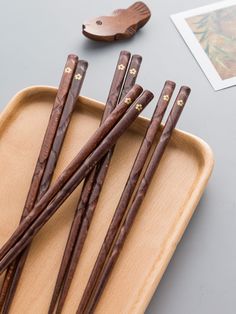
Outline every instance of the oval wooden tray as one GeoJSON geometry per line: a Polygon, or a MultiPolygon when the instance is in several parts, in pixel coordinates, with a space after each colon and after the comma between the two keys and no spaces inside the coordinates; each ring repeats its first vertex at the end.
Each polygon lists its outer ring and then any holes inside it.
{"type": "MultiPolygon", "coordinates": [[[[213,155],[208,145],[200,139],[192,135],[176,130],[152,183],[122,252],[95,313],[110,314],[131,313],[143,313],[147,306],[190,219],[207,183],[213,167],[213,155]]],[[[18,224],[51,109],[56,92],[54,87],[30,87],[18,93],[10,102],[1,116],[0,123],[0,171],[1,175],[0,194],[0,246],[7,239],[18,224]]],[[[15,314],[28,313],[41,314],[47,311],[76,204],[81,187],[79,187],[40,232],[33,242],[23,275],[11,310],[15,314]]],[[[75,313],[84,288],[123,188],[149,120],[140,117],[118,142],[100,199],[63,313],[75,313]]],[[[78,151],[92,133],[98,127],[104,104],[88,98],[80,97],[75,110],[54,177],[58,175],[78,151]]]]}

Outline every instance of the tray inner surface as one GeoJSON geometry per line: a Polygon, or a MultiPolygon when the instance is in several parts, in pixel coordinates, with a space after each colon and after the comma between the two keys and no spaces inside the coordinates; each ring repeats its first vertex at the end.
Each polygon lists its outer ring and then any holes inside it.
{"type": "MultiPolygon", "coordinates": [[[[139,313],[143,312],[154,290],[162,275],[187,223],[191,216],[194,209],[187,205],[194,192],[202,190],[210,173],[209,164],[207,170],[204,147],[193,138],[180,132],[176,131],[151,185],[118,261],[95,313],[139,313]],[[181,222],[182,228],[178,225],[184,215],[186,223],[181,222]]],[[[0,194],[0,219],[1,223],[0,236],[0,246],[6,240],[18,224],[24,203],[55,95],[55,90],[51,88],[31,88],[21,93],[18,97],[14,99],[0,126],[0,171],[1,175],[0,194]]],[[[12,313],[30,313],[39,314],[47,312],[55,281],[75,208],[81,188],[81,184],[78,188],[34,239],[12,308],[12,313]]],[[[63,313],[75,313],[84,287],[86,283],[125,183],[143,136],[148,121],[140,118],[122,137],[118,142],[100,199],[65,307],[63,313]]],[[[81,97],[77,104],[54,176],[54,180],[98,126],[102,112],[102,106],[97,102],[81,97]]],[[[194,202],[198,201],[200,191],[195,198],[194,202]]]]}

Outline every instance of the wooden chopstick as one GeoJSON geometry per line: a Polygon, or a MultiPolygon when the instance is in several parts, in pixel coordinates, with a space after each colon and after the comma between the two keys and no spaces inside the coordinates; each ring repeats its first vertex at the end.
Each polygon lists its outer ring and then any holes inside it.
{"type": "Polygon", "coordinates": [[[128,93],[132,87],[133,87],[136,82],[137,77],[141,66],[142,60],[142,56],[136,54],[132,56],[129,66],[127,70],[123,86],[122,85],[121,93],[119,96],[119,101],[123,99],[128,93]]]}
{"type": "Polygon", "coordinates": [[[179,92],[172,109],[169,115],[159,141],[152,155],[145,172],[139,185],[131,204],[121,225],[110,253],[103,268],[92,294],[88,301],[87,305],[81,309],[80,304],[76,314],[82,314],[93,313],[96,306],[108,280],[112,270],[118,258],[128,234],[131,228],[135,218],[144,198],[156,170],[159,165],[164,152],[168,144],[174,129],[181,114],[190,92],[190,88],[186,87],[182,87],[179,92]]]}
{"type": "MultiPolygon", "coordinates": [[[[115,126],[101,143],[85,161],[81,166],[56,195],[49,205],[35,220],[21,236],[15,244],[10,246],[10,250],[3,257],[0,262],[0,271],[3,271],[8,265],[24,248],[32,239],[34,236],[51,217],[64,201],[65,201],[78,185],[86,176],[96,164],[109,150],[113,146],[117,140],[136,118],[139,114],[153,98],[153,94],[148,91],[144,91],[143,93],[135,102],[122,118],[115,126]]],[[[67,172],[65,171],[62,176],[67,177],[67,172]]],[[[26,222],[29,216],[22,222],[26,222]]],[[[108,117],[106,121],[110,118],[108,117]]]]}
{"type": "MultiPolygon", "coordinates": [[[[59,297],[58,302],[56,313],[61,313],[63,307],[77,266],[88,232],[92,219],[95,210],[98,202],[99,197],[108,169],[112,156],[114,150],[114,146],[103,158],[99,164],[97,165],[97,169],[95,175],[95,181],[92,188],[89,198],[87,202],[85,211],[84,216],[82,220],[80,228],[77,234],[75,243],[74,244],[74,250],[72,251],[70,263],[68,264],[66,274],[65,272],[63,284],[61,288],[61,292],[59,297]]],[[[123,87],[120,93],[120,98],[123,99],[127,93],[132,87],[135,83],[141,64],[142,58],[138,55],[134,55],[131,60],[127,73],[123,87]]]]}
{"type": "MultiPolygon", "coordinates": [[[[83,84],[84,79],[88,65],[87,61],[79,60],[77,64],[71,85],[64,107],[63,111],[61,115],[59,123],[53,143],[45,170],[42,179],[40,183],[40,187],[38,191],[37,202],[47,190],[50,184],[57,162],[63,143],[69,125],[76,101],[78,97],[83,84]]],[[[28,246],[21,254],[15,263],[15,267],[13,271],[12,282],[8,289],[2,313],[8,313],[13,298],[27,257],[30,247],[28,246]]],[[[28,213],[24,212],[22,216],[22,220],[26,217],[28,213]]]]}
{"type": "MultiPolygon", "coordinates": [[[[7,241],[1,250],[0,269],[0,273],[6,269],[6,268],[12,261],[24,248],[31,240],[34,236],[50,218],[60,206],[69,196],[79,184],[88,174],[91,170],[109,150],[114,145],[118,139],[125,131],[152,99],[154,95],[149,91],[144,91],[141,96],[137,98],[135,102],[131,106],[116,125],[110,131],[105,138],[100,139],[100,144],[94,149],[91,144],[93,144],[98,135],[107,130],[107,126],[112,126],[111,121],[113,122],[119,112],[124,110],[125,104],[127,110],[127,104],[123,101],[121,102],[105,121],[103,125],[99,128],[81,150],[80,152],[58,178],[55,184],[48,190],[28,216],[23,221],[13,234],[11,238],[7,241]],[[50,199],[51,195],[53,195],[54,199],[50,199]],[[85,156],[87,157],[85,161],[85,156]]],[[[140,93],[140,87],[135,85],[130,92],[130,94],[136,93],[140,93]]]]}
{"type": "Polygon", "coordinates": [[[86,305],[90,297],[95,286],[100,273],[101,272],[113,243],[123,217],[127,209],[129,203],[133,194],[138,181],[151,148],[155,139],[160,126],[162,120],[175,88],[175,83],[171,81],[166,81],[163,88],[157,103],[156,108],[154,112],[143,140],[138,152],[130,173],[127,182],[123,191],[121,197],[106,235],[92,271],[80,302],[80,312],[82,312],[86,305]]]}
{"type": "MultiPolygon", "coordinates": [[[[49,204],[55,196],[75,173],[80,167],[84,161],[102,141],[113,127],[116,125],[120,118],[124,115],[128,108],[127,104],[123,100],[109,116],[106,120],[103,125],[99,127],[82,148],[76,156],[57,179],[54,185],[51,186],[48,190],[36,204],[30,213],[22,222],[15,231],[7,242],[3,246],[0,251],[0,261],[3,257],[27,229],[31,224],[42,212],[49,204]]],[[[142,87],[135,85],[129,93],[129,97],[134,101],[142,91],[142,87]]]]}
{"type": "MultiPolygon", "coordinates": [[[[78,57],[74,55],[69,55],[66,62],[63,72],[61,80],[52,110],[39,155],[33,175],[30,187],[28,193],[27,198],[25,203],[21,220],[31,211],[35,203],[38,193],[40,186],[41,181],[44,174],[49,157],[54,138],[56,133],[61,116],[63,111],[74,74],[76,66],[78,61],[78,57]]],[[[7,271],[6,275],[4,279],[0,294],[0,310],[1,310],[6,298],[6,294],[12,280],[15,266],[12,264],[7,271]]]]}
{"type": "MultiPolygon", "coordinates": [[[[91,172],[85,179],[85,180],[79,200],[72,223],[63,256],[57,278],[51,301],[49,308],[49,313],[53,313],[60,291],[64,276],[68,267],[72,252],[73,252],[74,245],[81,222],[82,217],[91,192],[92,187],[95,179],[96,171],[96,166],[91,172]]],[[[129,63],[130,57],[130,53],[126,51],[121,51],[118,60],[113,78],[108,97],[106,102],[106,106],[102,117],[101,124],[113,110],[117,104],[127,68],[129,63]]]]}

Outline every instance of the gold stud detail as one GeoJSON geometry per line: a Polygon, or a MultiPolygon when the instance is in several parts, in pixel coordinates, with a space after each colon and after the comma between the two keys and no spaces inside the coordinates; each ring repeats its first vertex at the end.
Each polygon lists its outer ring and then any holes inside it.
{"type": "Polygon", "coordinates": [[[122,72],[125,68],[126,67],[122,64],[119,64],[118,66],[118,70],[122,70],[122,72]]]}
{"type": "Polygon", "coordinates": [[[130,105],[132,103],[132,99],[130,98],[125,98],[125,102],[124,100],[125,104],[130,105]]]}
{"type": "Polygon", "coordinates": [[[73,77],[77,80],[81,80],[82,76],[82,75],[78,73],[79,74],[77,74],[73,77]]]}
{"type": "Polygon", "coordinates": [[[66,67],[65,69],[65,73],[71,73],[72,69],[70,67],[66,67]]]}
{"type": "Polygon", "coordinates": [[[129,69],[131,70],[129,71],[131,75],[136,75],[137,72],[135,68],[131,68],[133,69],[129,69]]]}
{"type": "Polygon", "coordinates": [[[184,103],[183,100],[178,100],[177,105],[182,107],[183,105],[184,107],[184,103]]]}
{"type": "Polygon", "coordinates": [[[142,104],[138,104],[135,106],[136,110],[141,111],[143,108],[142,104]]]}
{"type": "Polygon", "coordinates": [[[169,95],[164,95],[163,98],[164,101],[169,101],[170,97],[169,99],[169,95]]]}

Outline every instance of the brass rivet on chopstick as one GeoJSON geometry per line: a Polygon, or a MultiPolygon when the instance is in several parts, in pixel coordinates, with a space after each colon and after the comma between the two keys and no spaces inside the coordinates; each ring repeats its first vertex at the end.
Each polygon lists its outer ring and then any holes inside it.
{"type": "Polygon", "coordinates": [[[132,70],[131,68],[129,72],[131,73],[129,74],[136,75],[137,72],[135,68],[132,68],[132,70]]]}
{"type": "Polygon", "coordinates": [[[66,67],[65,69],[65,73],[71,73],[72,69],[70,67],[66,67]]]}
{"type": "Polygon", "coordinates": [[[141,111],[143,107],[142,104],[138,104],[135,106],[136,110],[141,111]]]}
{"type": "Polygon", "coordinates": [[[183,105],[184,107],[184,103],[183,100],[178,100],[177,105],[182,107],[183,105]]]}
{"type": "Polygon", "coordinates": [[[118,66],[118,70],[122,70],[122,72],[125,68],[126,67],[122,64],[119,64],[118,66]]]}
{"type": "Polygon", "coordinates": [[[164,101],[169,101],[170,97],[169,99],[169,95],[164,95],[163,98],[164,101]]]}
{"type": "Polygon", "coordinates": [[[125,98],[125,102],[124,100],[125,104],[130,105],[132,103],[132,99],[130,98],[125,98]]]}
{"type": "Polygon", "coordinates": [[[73,77],[77,80],[81,80],[82,76],[82,75],[78,73],[79,74],[77,74],[73,77]]]}

